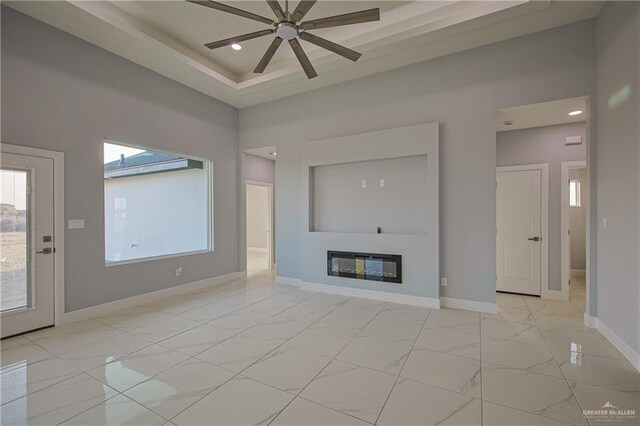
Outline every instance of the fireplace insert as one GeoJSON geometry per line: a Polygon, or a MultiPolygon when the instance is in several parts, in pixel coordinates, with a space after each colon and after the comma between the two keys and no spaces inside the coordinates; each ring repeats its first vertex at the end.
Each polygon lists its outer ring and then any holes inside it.
{"type": "Polygon", "coordinates": [[[327,274],[332,276],[397,283],[402,283],[402,255],[351,252],[337,251],[327,251],[327,274]]]}

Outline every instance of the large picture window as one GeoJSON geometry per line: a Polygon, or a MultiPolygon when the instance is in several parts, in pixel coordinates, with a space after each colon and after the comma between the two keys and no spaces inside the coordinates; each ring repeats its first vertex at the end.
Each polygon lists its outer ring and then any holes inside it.
{"type": "Polygon", "coordinates": [[[104,199],[105,221],[105,261],[107,265],[117,263],[212,250],[211,238],[212,198],[211,166],[210,161],[165,152],[153,151],[106,141],[104,145],[104,199]]]}

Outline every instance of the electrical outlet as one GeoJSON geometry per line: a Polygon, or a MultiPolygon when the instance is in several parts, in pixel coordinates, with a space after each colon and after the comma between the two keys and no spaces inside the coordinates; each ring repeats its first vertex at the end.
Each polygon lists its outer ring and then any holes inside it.
{"type": "Polygon", "coordinates": [[[367,182],[366,180],[362,180],[361,183],[362,188],[366,188],[367,186],[367,182]]]}
{"type": "Polygon", "coordinates": [[[607,229],[608,227],[608,219],[607,217],[603,217],[602,220],[602,225],[603,229],[607,229]]]}
{"type": "Polygon", "coordinates": [[[181,276],[183,271],[182,267],[178,267],[175,271],[175,273],[176,277],[181,276]]]}
{"type": "Polygon", "coordinates": [[[446,287],[447,285],[447,279],[446,277],[442,277],[441,280],[441,286],[446,287]]]}
{"type": "Polygon", "coordinates": [[[381,179],[380,182],[380,187],[383,188],[386,186],[386,182],[385,179],[381,179]]]}

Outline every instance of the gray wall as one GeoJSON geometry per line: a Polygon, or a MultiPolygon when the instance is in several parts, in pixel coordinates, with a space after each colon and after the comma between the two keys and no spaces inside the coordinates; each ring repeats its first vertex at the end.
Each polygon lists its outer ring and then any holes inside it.
{"type": "Polygon", "coordinates": [[[65,219],[85,218],[86,230],[66,230],[66,310],[71,311],[185,283],[238,271],[238,110],[199,93],[74,37],[2,6],[2,142],[65,152],[65,219]],[[215,252],[156,261],[109,267],[104,267],[104,233],[102,144],[104,138],[142,144],[161,150],[175,151],[213,160],[215,187],[215,252]],[[182,265],[184,274],[175,278],[175,268],[182,265]]]}
{"type": "Polygon", "coordinates": [[[586,188],[586,168],[572,169],[569,172],[569,179],[579,181],[582,195],[582,204],[578,207],[569,207],[570,232],[570,268],[576,270],[586,270],[586,217],[585,196],[584,192],[586,188]]]}
{"type": "Polygon", "coordinates": [[[244,161],[244,172],[245,180],[248,180],[258,182],[275,184],[275,162],[272,160],[257,156],[248,154],[242,154],[244,161]]]}
{"type": "Polygon", "coordinates": [[[597,20],[597,79],[598,146],[597,177],[598,241],[597,264],[599,288],[597,294],[597,311],[599,320],[621,337],[636,353],[640,353],[640,240],[639,188],[640,184],[640,102],[639,98],[640,72],[639,60],[640,44],[640,4],[636,2],[607,2],[597,20]],[[626,86],[629,86],[629,98],[617,98],[613,96],[626,86]],[[608,218],[608,229],[603,229],[602,218],[608,218]]]}
{"type": "Polygon", "coordinates": [[[293,149],[279,148],[305,141],[434,121],[440,122],[440,232],[441,276],[448,276],[448,286],[441,289],[442,296],[488,302],[495,302],[495,183],[496,149],[495,114],[501,108],[585,95],[595,94],[595,22],[590,20],[541,32],[301,94],[288,98],[240,110],[240,141],[243,149],[276,145],[279,153],[276,164],[277,190],[277,213],[278,275],[300,278],[300,244],[304,227],[304,203],[299,194],[297,176],[300,153],[293,149]]]}
{"type": "Polygon", "coordinates": [[[312,195],[313,215],[312,230],[319,232],[375,233],[378,226],[382,228],[384,233],[409,234],[427,234],[427,225],[424,219],[427,214],[427,156],[423,155],[409,157],[320,166],[314,167],[312,173],[313,191],[312,195]],[[397,213],[397,206],[412,206],[401,214],[397,213]],[[380,179],[385,179],[385,187],[380,187],[380,179]],[[362,188],[362,180],[367,181],[366,188],[362,188]]]}
{"type": "Polygon", "coordinates": [[[586,135],[586,127],[584,123],[566,124],[502,132],[497,133],[497,148],[496,152],[497,166],[508,166],[545,163],[549,164],[549,176],[548,209],[549,221],[548,228],[549,236],[548,265],[549,290],[561,290],[561,162],[568,161],[586,160],[585,144],[569,146],[565,146],[565,138],[569,136],[582,136],[584,142],[586,135]]]}
{"type": "MultiPolygon", "coordinates": [[[[301,253],[301,278],[303,282],[371,290],[400,295],[417,296],[436,300],[410,299],[414,303],[436,306],[439,295],[439,222],[438,123],[426,123],[421,125],[401,127],[377,132],[370,132],[288,146],[284,151],[291,149],[302,151],[302,161],[296,164],[298,173],[298,183],[297,190],[303,194],[302,198],[307,206],[303,206],[303,215],[308,213],[312,198],[310,179],[312,168],[320,166],[339,165],[342,172],[347,173],[350,165],[354,174],[363,166],[373,177],[376,172],[370,168],[374,164],[385,164],[384,169],[396,171],[398,166],[392,159],[416,161],[412,167],[421,182],[419,189],[426,201],[421,203],[411,198],[411,194],[398,191],[403,197],[404,211],[395,210],[396,216],[402,216],[412,209],[424,208],[422,216],[414,218],[423,222],[423,233],[391,233],[393,228],[377,234],[374,225],[370,226],[368,232],[309,232],[312,217],[304,221],[305,229],[302,234],[302,246],[297,251],[301,253]],[[329,250],[393,254],[402,255],[402,284],[327,276],[327,254],[329,250]]],[[[373,212],[368,213],[381,219],[385,217],[383,211],[392,200],[382,201],[382,195],[380,201],[383,205],[372,206],[373,212]]],[[[392,188],[396,179],[408,181],[396,174],[389,179],[392,188]]],[[[279,267],[278,275],[286,276],[279,267]]],[[[351,204],[343,207],[351,210],[351,204]]],[[[416,188],[415,183],[406,183],[416,188]]],[[[283,151],[278,147],[279,156],[283,151]]]]}

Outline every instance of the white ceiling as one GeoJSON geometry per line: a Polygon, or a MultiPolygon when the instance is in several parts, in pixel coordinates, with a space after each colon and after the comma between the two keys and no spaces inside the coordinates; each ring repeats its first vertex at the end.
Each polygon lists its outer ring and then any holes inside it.
{"type": "MultiPolygon", "coordinates": [[[[283,44],[263,74],[252,74],[253,69],[272,40],[272,36],[243,42],[241,52],[227,47],[211,51],[203,43],[268,28],[264,24],[182,1],[9,1],[4,4],[211,96],[238,107],[248,106],[421,61],[596,16],[602,5],[602,1],[575,2],[539,0],[366,1],[355,0],[343,1],[319,0],[304,19],[311,19],[376,7],[381,8],[381,21],[312,31],[318,35],[363,53],[357,64],[303,41],[302,44],[320,76],[308,81],[288,45],[283,44]]],[[[274,16],[265,1],[234,0],[224,3],[269,17],[274,16]]],[[[291,0],[290,9],[294,8],[298,2],[291,0]]]]}
{"type": "Polygon", "coordinates": [[[587,107],[586,98],[582,97],[564,99],[542,103],[526,105],[498,110],[496,114],[496,128],[498,132],[560,124],[586,121],[588,112],[587,107]],[[583,113],[578,115],[573,116],[567,115],[573,111],[583,111],[583,113]],[[512,121],[512,125],[505,124],[506,121],[512,121]]]}

